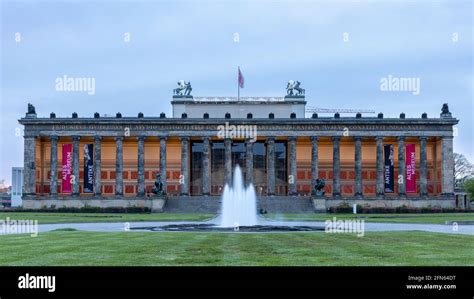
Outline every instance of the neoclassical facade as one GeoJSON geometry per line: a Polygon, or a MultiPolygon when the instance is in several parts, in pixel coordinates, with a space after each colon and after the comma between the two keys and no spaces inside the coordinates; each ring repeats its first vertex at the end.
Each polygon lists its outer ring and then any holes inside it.
{"type": "Polygon", "coordinates": [[[454,207],[453,190],[453,128],[458,122],[445,106],[439,117],[429,118],[425,113],[418,118],[405,118],[404,113],[398,118],[386,118],[380,113],[377,117],[356,116],[344,117],[337,114],[324,117],[314,114],[309,118],[304,117],[305,96],[278,98],[218,98],[208,99],[189,96],[174,96],[173,101],[173,115],[169,118],[163,113],[157,116],[140,114],[135,117],[123,116],[119,113],[113,117],[105,117],[98,114],[88,117],[80,117],[75,113],[69,118],[57,118],[53,112],[49,117],[38,117],[33,106],[19,122],[24,126],[24,184],[23,201],[28,207],[59,206],[75,201],[87,206],[87,199],[99,206],[114,206],[114,202],[128,205],[134,201],[143,205],[154,196],[150,192],[158,172],[169,200],[176,198],[219,198],[225,184],[231,181],[234,168],[238,165],[242,168],[245,182],[254,185],[259,199],[277,197],[291,202],[303,198],[314,199],[315,209],[323,209],[346,201],[372,205],[407,205],[454,207]],[[414,189],[408,192],[406,188],[407,144],[413,145],[413,173],[414,189]],[[387,177],[384,149],[388,145],[392,145],[391,159],[393,166],[392,177],[387,177]],[[313,188],[317,177],[326,180],[325,195],[316,197],[313,188]],[[91,144],[93,158],[88,162],[91,170],[86,170],[84,148],[91,144]],[[66,182],[64,173],[66,162],[71,164],[71,173],[66,182]],[[393,189],[387,192],[386,185],[388,179],[393,181],[393,189]],[[63,158],[65,145],[73,149],[63,158]],[[85,179],[91,180],[92,185],[85,189],[85,179]]]}

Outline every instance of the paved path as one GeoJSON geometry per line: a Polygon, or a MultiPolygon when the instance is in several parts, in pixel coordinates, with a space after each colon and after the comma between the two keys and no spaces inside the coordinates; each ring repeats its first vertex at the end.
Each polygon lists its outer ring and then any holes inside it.
{"type": "MultiPolygon", "coordinates": [[[[76,223],[54,224],[42,224],[38,225],[38,233],[45,232],[54,230],[70,228],[85,231],[108,232],[121,232],[126,231],[130,228],[134,228],[152,226],[161,226],[180,223],[183,224],[215,224],[219,221],[216,219],[203,222],[192,221],[174,222],[134,222],[126,223],[122,222],[118,223],[76,223]]],[[[474,235],[474,225],[457,225],[457,232],[452,225],[438,224],[423,224],[401,223],[382,223],[364,222],[365,232],[382,231],[424,231],[441,233],[456,234],[474,235]]],[[[312,221],[273,221],[260,219],[260,224],[269,225],[296,226],[306,226],[325,227],[325,222],[321,221],[314,222],[312,221]]],[[[0,229],[0,235],[7,234],[0,229]]],[[[137,230],[132,230],[131,233],[137,230]]]]}

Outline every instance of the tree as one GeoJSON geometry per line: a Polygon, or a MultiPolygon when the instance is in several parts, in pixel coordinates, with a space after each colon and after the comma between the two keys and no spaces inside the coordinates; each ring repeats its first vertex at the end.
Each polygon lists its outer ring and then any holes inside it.
{"type": "Polygon", "coordinates": [[[474,165],[468,161],[466,157],[463,155],[458,153],[454,153],[454,176],[455,186],[457,187],[461,187],[467,179],[472,178],[474,174],[474,165]]]}
{"type": "Polygon", "coordinates": [[[465,180],[465,182],[463,183],[463,187],[466,191],[468,194],[470,199],[473,200],[474,200],[474,178],[472,178],[465,180]]]}

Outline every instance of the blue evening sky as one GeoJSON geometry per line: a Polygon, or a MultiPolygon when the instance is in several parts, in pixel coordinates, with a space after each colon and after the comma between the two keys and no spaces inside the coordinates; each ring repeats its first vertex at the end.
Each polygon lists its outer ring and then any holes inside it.
{"type": "Polygon", "coordinates": [[[120,111],[125,116],[135,116],[141,111],[148,115],[171,114],[170,100],[177,81],[181,79],[192,81],[194,96],[237,96],[237,68],[239,64],[246,81],[240,96],[284,96],[287,80],[301,80],[309,106],[327,107],[366,108],[381,112],[387,117],[396,117],[403,111],[410,117],[419,117],[424,111],[431,117],[438,117],[443,103],[448,102],[453,115],[460,120],[454,151],[462,153],[474,163],[473,144],[473,5],[471,1],[188,1],[14,1],[3,0],[1,4],[1,32],[0,179],[11,180],[11,166],[23,166],[23,140],[17,120],[25,114],[28,102],[34,103],[39,117],[48,117],[53,110],[58,116],[70,116],[73,111],[82,116],[92,116],[94,112],[113,115],[120,111]],[[59,92],[55,90],[55,79],[64,75],[75,77],[91,77],[96,79],[96,91],[93,96],[83,92],[59,92]],[[388,76],[420,78],[421,86],[419,96],[408,92],[384,92],[380,90],[380,79],[388,76]],[[123,41],[126,34],[130,36],[130,42],[123,41]],[[239,42],[234,41],[236,32],[240,38],[239,42]]]}

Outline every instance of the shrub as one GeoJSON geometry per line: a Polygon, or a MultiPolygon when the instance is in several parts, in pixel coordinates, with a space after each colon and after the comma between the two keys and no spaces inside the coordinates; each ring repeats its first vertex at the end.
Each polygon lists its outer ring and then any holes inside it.
{"type": "Polygon", "coordinates": [[[112,207],[102,208],[96,207],[86,206],[82,208],[64,207],[59,208],[49,207],[44,206],[40,209],[24,209],[22,208],[9,210],[8,212],[38,212],[40,213],[45,212],[52,213],[50,212],[63,213],[151,213],[150,208],[144,207],[129,207],[125,208],[119,207],[112,207]]]}

